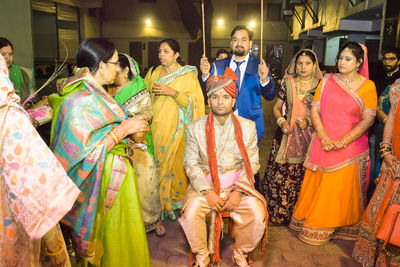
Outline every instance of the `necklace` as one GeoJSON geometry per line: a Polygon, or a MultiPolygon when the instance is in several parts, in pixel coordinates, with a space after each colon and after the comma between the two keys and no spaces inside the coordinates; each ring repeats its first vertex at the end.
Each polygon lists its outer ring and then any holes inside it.
{"type": "Polygon", "coordinates": [[[311,78],[307,80],[303,80],[298,77],[297,78],[297,82],[302,86],[307,85],[305,84],[312,83],[310,82],[314,79],[313,78],[312,76],[311,78]]]}
{"type": "Polygon", "coordinates": [[[351,79],[347,79],[345,78],[340,74],[339,74],[342,80],[348,85],[354,81],[358,79],[358,75],[357,75],[351,79]]]}
{"type": "Polygon", "coordinates": [[[299,79],[299,77],[297,77],[296,92],[297,95],[302,101],[304,97],[305,97],[310,89],[310,86],[306,86],[308,87],[304,88],[305,85],[311,84],[312,80],[313,82],[314,77],[312,77],[308,80],[304,81],[304,80],[299,79]]]}

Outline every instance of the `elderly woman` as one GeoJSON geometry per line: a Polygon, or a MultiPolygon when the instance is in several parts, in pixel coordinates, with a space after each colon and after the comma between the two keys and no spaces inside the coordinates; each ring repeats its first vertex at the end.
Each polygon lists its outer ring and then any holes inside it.
{"type": "Polygon", "coordinates": [[[69,178],[60,164],[32,126],[28,115],[20,105],[20,99],[15,93],[14,88],[8,77],[8,69],[2,56],[0,55],[0,169],[0,181],[1,185],[0,196],[0,266],[40,266],[44,263],[70,265],[62,235],[56,224],[70,209],[78,196],[79,190],[69,178]],[[44,260],[41,255],[47,255],[48,259],[44,260]]]}
{"type": "Polygon", "coordinates": [[[126,156],[127,137],[132,134],[148,131],[147,116],[141,115],[125,120],[125,112],[115,100],[102,87],[115,81],[118,64],[118,54],[114,44],[102,38],[90,38],[81,43],[76,54],[76,65],[75,76],[58,81],[58,94],[49,96],[49,101],[54,110],[51,137],[51,148],[71,178],[82,192],[74,206],[64,218],[64,222],[72,228],[73,243],[79,259],[94,265],[109,266],[151,266],[144,226],[140,206],[137,186],[134,171],[126,156]]]}
{"type": "Polygon", "coordinates": [[[375,85],[368,77],[368,65],[366,52],[361,45],[355,42],[348,42],[340,50],[337,57],[337,65],[339,72],[326,76],[321,82],[316,91],[311,112],[311,117],[316,134],[311,142],[309,150],[304,164],[306,170],[298,201],[295,207],[290,225],[292,229],[300,231],[300,239],[305,242],[316,245],[326,244],[332,237],[339,238],[355,238],[358,230],[355,225],[360,221],[366,202],[366,194],[369,170],[369,156],[368,135],[367,131],[374,121],[377,105],[377,99],[375,85]]]}
{"type": "MultiPolygon", "coordinates": [[[[377,236],[380,231],[381,224],[387,212],[397,205],[397,213],[400,212],[400,155],[400,109],[397,107],[400,99],[400,78],[391,86],[390,95],[391,108],[387,118],[381,143],[379,153],[383,160],[379,182],[374,194],[363,216],[359,234],[353,252],[353,258],[365,266],[371,267],[376,266],[400,266],[400,247],[390,243],[384,244],[383,240],[378,239],[377,236]]],[[[394,225],[394,229],[400,229],[399,219],[394,225]]]]}
{"type": "MultiPolygon", "coordinates": [[[[143,150],[137,149],[129,155],[132,160],[131,162],[136,174],[139,190],[140,201],[142,209],[142,213],[146,231],[149,232],[155,229],[157,230],[157,235],[161,236],[165,234],[165,229],[161,223],[161,206],[159,193],[158,178],[155,165],[153,141],[151,130],[141,137],[137,133],[135,141],[142,142],[145,140],[146,145],[143,150]]],[[[136,61],[126,54],[119,54],[119,66],[117,69],[117,76],[113,85],[109,87],[109,92],[119,104],[125,108],[129,117],[141,114],[145,114],[152,116],[152,111],[150,95],[147,89],[143,79],[140,75],[139,67],[136,61]]],[[[138,145],[142,145],[145,143],[140,143],[138,145]]]]}
{"type": "Polygon", "coordinates": [[[147,87],[151,93],[153,108],[153,117],[151,125],[151,129],[153,134],[154,148],[154,152],[158,171],[161,201],[163,210],[162,217],[166,216],[173,220],[176,219],[173,209],[182,207],[180,202],[183,198],[185,194],[188,182],[183,165],[183,159],[186,142],[185,141],[185,130],[188,123],[201,117],[205,114],[204,100],[201,88],[197,78],[197,69],[193,66],[181,66],[180,51],[179,43],[172,39],[166,39],[160,42],[159,51],[159,58],[161,65],[154,69],[150,69],[145,78],[145,82],[147,87]]]}
{"type": "Polygon", "coordinates": [[[276,119],[279,126],[276,132],[264,178],[262,188],[267,200],[269,217],[271,222],[277,224],[288,224],[290,220],[301,186],[305,170],[303,163],[314,131],[311,121],[311,103],[318,84],[322,76],[315,53],[312,50],[304,49],[298,52],[293,58],[286,71],[285,77],[282,81],[276,102],[273,108],[273,114],[276,119]],[[286,114],[282,113],[285,105],[286,114]]]}

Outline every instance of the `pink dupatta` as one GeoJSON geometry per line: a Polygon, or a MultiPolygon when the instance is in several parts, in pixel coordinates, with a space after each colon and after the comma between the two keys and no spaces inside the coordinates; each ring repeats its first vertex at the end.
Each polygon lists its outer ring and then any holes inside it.
{"type": "MultiPolygon", "coordinates": [[[[336,74],[329,74],[323,78],[327,79],[325,85],[321,90],[320,112],[322,121],[327,134],[332,140],[336,140],[346,134],[362,120],[363,102],[356,92],[352,91],[342,79],[336,74]]],[[[333,172],[350,165],[368,154],[369,150],[368,139],[368,132],[348,145],[347,147],[337,151],[331,151],[327,152],[323,151],[320,140],[314,136],[304,166],[314,171],[333,172]]]]}

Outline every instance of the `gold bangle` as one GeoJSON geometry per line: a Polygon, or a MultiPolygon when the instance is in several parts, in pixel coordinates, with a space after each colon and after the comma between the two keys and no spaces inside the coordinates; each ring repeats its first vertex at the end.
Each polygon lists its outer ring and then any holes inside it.
{"type": "Polygon", "coordinates": [[[115,136],[119,144],[122,140],[122,138],[120,138],[116,130],[115,131],[115,126],[113,129],[112,127],[111,133],[112,131],[115,136]]]}
{"type": "Polygon", "coordinates": [[[117,137],[116,137],[114,132],[111,130],[109,133],[109,134],[111,137],[114,143],[117,144],[119,143],[117,137]]]}
{"type": "Polygon", "coordinates": [[[172,98],[176,99],[178,97],[179,93],[179,91],[175,91],[177,92],[173,95],[172,94],[172,98]]]}
{"type": "Polygon", "coordinates": [[[46,249],[48,248],[46,246],[45,253],[46,255],[51,256],[55,256],[61,253],[65,248],[65,244],[59,237],[58,240],[60,245],[61,243],[61,248],[56,252],[50,252],[46,249]]]}
{"type": "Polygon", "coordinates": [[[327,134],[325,130],[324,130],[317,132],[317,136],[321,139],[326,136],[327,136],[327,134]]]}

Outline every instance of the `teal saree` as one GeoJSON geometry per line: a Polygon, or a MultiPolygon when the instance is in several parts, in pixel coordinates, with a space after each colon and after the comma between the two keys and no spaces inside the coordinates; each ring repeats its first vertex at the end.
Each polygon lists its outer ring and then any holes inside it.
{"type": "Polygon", "coordinates": [[[113,127],[117,126],[124,118],[124,112],[114,100],[93,78],[87,68],[77,69],[74,77],[60,80],[57,85],[59,93],[49,96],[49,102],[53,108],[53,117],[51,133],[51,148],[71,178],[82,192],[69,213],[64,217],[63,222],[72,228],[73,243],[76,252],[82,259],[79,265],[114,266],[151,266],[144,226],[140,206],[135,174],[126,156],[126,143],[123,141],[107,153],[106,137],[113,127]]]}

